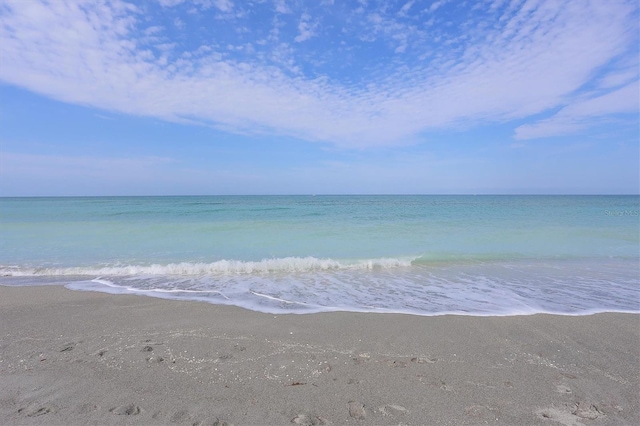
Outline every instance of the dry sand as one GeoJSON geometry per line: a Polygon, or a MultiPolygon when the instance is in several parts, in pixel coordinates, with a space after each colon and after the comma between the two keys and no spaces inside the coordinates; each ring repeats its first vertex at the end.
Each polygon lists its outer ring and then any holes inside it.
{"type": "Polygon", "coordinates": [[[511,425],[640,425],[640,316],[632,314],[605,314],[577,317],[542,315],[514,317],[424,317],[405,315],[337,313],[306,315],[271,315],[204,303],[167,301],[153,298],[69,291],[61,287],[0,287],[0,424],[255,424],[350,425],[389,424],[462,425],[490,424],[511,425]]]}

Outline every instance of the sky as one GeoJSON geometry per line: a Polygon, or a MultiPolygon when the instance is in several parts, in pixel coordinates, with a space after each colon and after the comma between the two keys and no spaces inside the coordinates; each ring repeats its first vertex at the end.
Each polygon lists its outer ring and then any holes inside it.
{"type": "Polygon", "coordinates": [[[0,0],[0,196],[287,194],[638,194],[640,190],[639,3],[635,0],[399,0],[235,0],[81,1],[0,0]]]}

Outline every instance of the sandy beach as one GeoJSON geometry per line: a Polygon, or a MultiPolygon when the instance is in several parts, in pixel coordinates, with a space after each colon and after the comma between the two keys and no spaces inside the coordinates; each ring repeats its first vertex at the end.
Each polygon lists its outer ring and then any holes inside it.
{"type": "Polygon", "coordinates": [[[332,313],[307,315],[269,315],[236,308],[195,302],[177,302],[138,296],[117,296],[88,292],[74,292],[59,286],[0,288],[0,424],[79,424],[306,425],[478,425],[611,425],[640,424],[640,315],[631,314],[602,314],[578,317],[543,315],[508,317],[420,316],[385,314],[332,313]]]}

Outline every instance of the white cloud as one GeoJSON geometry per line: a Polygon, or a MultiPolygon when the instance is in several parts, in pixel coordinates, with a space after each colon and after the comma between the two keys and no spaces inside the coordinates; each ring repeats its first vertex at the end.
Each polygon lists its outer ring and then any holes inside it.
{"type": "MultiPolygon", "coordinates": [[[[143,41],[143,30],[151,25],[136,7],[123,1],[51,2],[8,0],[0,14],[0,80],[59,100],[119,112],[215,126],[229,131],[253,133],[268,132],[351,147],[413,143],[421,132],[442,127],[489,121],[499,122],[526,117],[564,106],[568,110],[557,119],[518,128],[517,137],[524,138],[555,132],[577,131],[587,123],[561,117],[589,117],[633,110],[635,103],[628,100],[632,89],[609,94],[617,103],[607,101],[608,92],[598,94],[605,99],[590,104],[579,89],[588,83],[608,64],[638,42],[634,2],[558,2],[554,0],[524,3],[511,10],[499,10],[502,22],[489,27],[470,21],[463,34],[436,34],[442,41],[425,47],[424,55],[432,60],[428,63],[391,61],[354,77],[367,81],[366,85],[302,74],[304,55],[284,40],[283,27],[275,14],[271,50],[257,57],[234,57],[225,49],[217,49],[215,39],[206,50],[177,52],[176,58],[151,51],[143,41]]],[[[369,11],[369,17],[378,19],[379,30],[399,53],[409,51],[411,24],[386,20],[383,9],[369,11]]],[[[303,41],[315,34],[309,18],[300,14],[298,35],[288,40],[303,41]]],[[[604,86],[626,81],[617,68],[601,79],[604,86]]],[[[273,3],[278,13],[294,13],[284,1],[273,3]]],[[[234,6],[229,2],[215,2],[219,9],[234,6]]],[[[254,46],[266,44],[257,39],[254,46]]]]}
{"type": "Polygon", "coordinates": [[[605,89],[609,89],[621,86],[628,83],[633,80],[638,78],[638,69],[632,69],[630,70],[622,70],[618,72],[611,73],[605,76],[600,82],[600,88],[605,89]]]}
{"type": "Polygon", "coordinates": [[[213,3],[217,8],[224,12],[230,12],[233,8],[233,3],[229,0],[214,0],[213,3]]]}
{"type": "Polygon", "coordinates": [[[180,4],[185,2],[187,0],[159,0],[159,3],[164,7],[173,7],[180,4]]]}
{"type": "Polygon", "coordinates": [[[403,5],[399,12],[400,15],[406,15],[414,4],[415,4],[415,0],[409,0],[403,5]]]}
{"type": "Polygon", "coordinates": [[[430,6],[429,9],[430,12],[434,12],[446,3],[446,1],[444,0],[434,1],[430,6]]]}
{"type": "Polygon", "coordinates": [[[285,14],[291,13],[291,9],[287,6],[286,1],[287,0],[274,0],[274,5],[276,13],[285,14]]]}
{"type": "Polygon", "coordinates": [[[230,0],[159,0],[160,5],[166,8],[170,8],[185,3],[192,3],[203,8],[207,8],[213,5],[218,9],[224,12],[230,12],[233,8],[233,2],[230,0]]]}
{"type": "Polygon", "coordinates": [[[157,26],[152,26],[147,28],[144,30],[144,34],[148,36],[153,36],[164,31],[164,29],[162,26],[156,25],[157,26]]]}
{"type": "Polygon", "coordinates": [[[600,118],[610,116],[614,114],[637,113],[640,109],[640,87],[637,80],[615,91],[603,95],[577,101],[563,108],[551,117],[533,124],[522,125],[516,129],[516,139],[529,139],[568,134],[588,127],[600,118]]]}
{"type": "Polygon", "coordinates": [[[294,42],[302,42],[308,40],[316,35],[315,31],[317,24],[311,23],[311,16],[305,13],[302,14],[298,27],[299,32],[298,36],[295,37],[294,42]]]}
{"type": "Polygon", "coordinates": [[[572,103],[563,109],[558,115],[566,115],[576,117],[586,117],[597,116],[620,113],[630,113],[637,112],[639,108],[640,98],[640,87],[637,80],[611,93],[582,101],[572,103]]]}

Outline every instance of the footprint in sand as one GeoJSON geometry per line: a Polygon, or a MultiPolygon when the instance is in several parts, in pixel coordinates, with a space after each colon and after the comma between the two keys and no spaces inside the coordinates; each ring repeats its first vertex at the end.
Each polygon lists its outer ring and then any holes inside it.
{"type": "Polygon", "coordinates": [[[51,413],[54,413],[55,411],[52,407],[46,406],[42,406],[44,407],[40,407],[33,409],[22,408],[18,410],[18,413],[22,414],[26,414],[27,417],[37,417],[51,413]]]}
{"type": "Polygon", "coordinates": [[[139,406],[132,404],[127,404],[129,405],[124,405],[117,407],[111,408],[109,411],[117,415],[136,415],[141,414],[142,410],[139,406]]]}
{"type": "Polygon", "coordinates": [[[329,423],[323,418],[315,415],[299,414],[291,420],[291,423],[298,425],[305,426],[312,426],[325,425],[329,423]]]}
{"type": "Polygon", "coordinates": [[[348,403],[349,415],[353,418],[360,420],[364,420],[366,416],[366,413],[364,404],[354,401],[349,401],[348,403]]]}
{"type": "Polygon", "coordinates": [[[183,423],[187,421],[188,421],[191,417],[188,411],[183,410],[175,413],[169,418],[170,422],[175,423],[183,423]]]}
{"type": "Polygon", "coordinates": [[[85,414],[91,413],[96,411],[100,409],[99,405],[87,403],[79,406],[77,408],[78,413],[85,414]]]}
{"type": "Polygon", "coordinates": [[[63,348],[61,348],[59,352],[68,352],[74,349],[74,348],[76,344],[74,343],[68,343],[64,345],[63,348]]]}
{"type": "Polygon", "coordinates": [[[559,373],[564,377],[567,378],[572,379],[576,379],[579,378],[575,375],[570,373],[564,372],[559,373]]]}
{"type": "Polygon", "coordinates": [[[405,407],[398,405],[390,404],[392,405],[387,405],[381,406],[378,408],[379,412],[386,416],[394,416],[406,414],[408,411],[405,407]]]}
{"type": "Polygon", "coordinates": [[[554,408],[546,408],[548,409],[538,410],[536,413],[539,417],[545,420],[551,420],[560,423],[565,426],[584,426],[584,424],[580,422],[578,417],[570,413],[554,408]]]}
{"type": "Polygon", "coordinates": [[[234,425],[218,418],[214,420],[206,419],[202,421],[198,420],[192,423],[192,426],[232,426],[234,425]]]}
{"type": "Polygon", "coordinates": [[[492,419],[497,419],[499,415],[499,411],[495,408],[489,406],[481,405],[473,405],[465,408],[464,412],[467,417],[475,418],[492,419]]]}
{"type": "Polygon", "coordinates": [[[578,402],[580,403],[576,403],[574,409],[572,410],[572,414],[584,419],[593,420],[601,416],[604,416],[604,413],[596,406],[592,404],[584,403],[578,402]]]}

